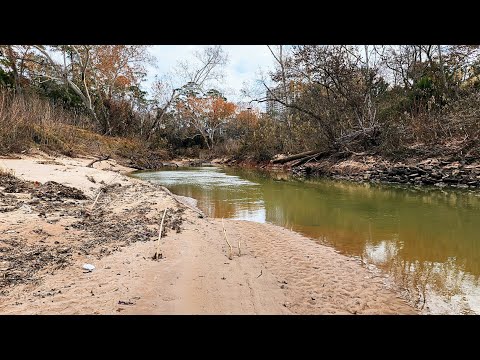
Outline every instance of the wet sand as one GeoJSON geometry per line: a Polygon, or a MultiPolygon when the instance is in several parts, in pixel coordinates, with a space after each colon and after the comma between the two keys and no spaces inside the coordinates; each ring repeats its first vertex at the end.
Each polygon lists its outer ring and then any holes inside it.
{"type": "Polygon", "coordinates": [[[18,159],[0,159],[0,168],[13,170],[15,175],[26,181],[53,181],[82,190],[89,199],[83,200],[42,201],[34,206],[19,206],[20,202],[28,205],[33,195],[19,193],[14,195],[16,210],[0,213],[0,276],[10,279],[0,290],[0,314],[416,314],[416,310],[399,297],[399,292],[388,284],[385,277],[377,271],[363,267],[358,260],[338,253],[332,248],[317,243],[299,234],[274,225],[239,221],[225,220],[226,233],[234,249],[233,259],[229,259],[221,219],[201,218],[193,208],[194,202],[178,198],[162,187],[125,176],[130,169],[118,165],[112,160],[95,163],[93,168],[85,167],[92,159],[50,158],[41,156],[18,159]],[[160,217],[167,206],[166,232],[159,245],[163,259],[152,260],[156,249],[160,217]],[[108,190],[100,195],[93,209],[93,204],[101,186],[109,185],[108,190]],[[85,262],[97,267],[91,273],[81,269],[85,262]],[[237,254],[240,240],[241,256],[237,254]],[[21,269],[30,265],[28,272],[21,269]],[[48,258],[40,254],[53,254],[48,258]]]}

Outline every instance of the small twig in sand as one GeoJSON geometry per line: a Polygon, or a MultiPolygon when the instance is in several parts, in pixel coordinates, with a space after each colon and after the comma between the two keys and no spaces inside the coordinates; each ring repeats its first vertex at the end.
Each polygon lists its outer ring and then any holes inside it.
{"type": "Polygon", "coordinates": [[[241,247],[240,244],[241,246],[241,241],[239,237],[238,242],[238,248],[239,258],[241,255],[241,247]]]}
{"type": "Polygon", "coordinates": [[[162,258],[162,254],[160,254],[160,241],[162,233],[165,216],[168,208],[165,208],[161,221],[158,238],[157,247],[157,249],[154,258],[158,260],[160,255],[160,258],[162,258]]]}
{"type": "Polygon", "coordinates": [[[264,270],[261,270],[259,275],[257,277],[258,279],[261,275],[262,277],[263,271],[264,270]]]}
{"type": "Polygon", "coordinates": [[[93,204],[92,205],[91,210],[93,210],[97,202],[100,195],[104,188],[105,187],[100,187],[100,188],[93,204]]]}
{"type": "Polygon", "coordinates": [[[222,223],[223,231],[225,239],[226,242],[229,247],[229,255],[228,257],[231,261],[233,257],[233,249],[229,241],[228,240],[224,224],[224,220],[222,217],[222,223]]]}
{"type": "Polygon", "coordinates": [[[92,205],[91,210],[93,210],[97,202],[102,191],[106,190],[109,184],[113,182],[118,176],[119,174],[117,173],[109,182],[109,183],[104,185],[100,187],[97,195],[93,204],[92,205]]]}

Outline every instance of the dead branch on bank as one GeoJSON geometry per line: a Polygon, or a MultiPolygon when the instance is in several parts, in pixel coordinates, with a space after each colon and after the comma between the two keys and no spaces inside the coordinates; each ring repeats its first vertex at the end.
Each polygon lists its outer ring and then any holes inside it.
{"type": "Polygon", "coordinates": [[[311,150],[313,151],[309,151],[300,153],[285,157],[285,158],[276,159],[271,161],[272,164],[282,164],[291,161],[304,158],[312,155],[316,155],[322,151],[316,150],[311,150]]]}
{"type": "Polygon", "coordinates": [[[316,153],[312,156],[307,156],[302,158],[295,162],[290,165],[292,168],[298,166],[305,164],[311,161],[312,160],[318,160],[318,158],[322,158],[332,153],[330,151],[327,151],[323,152],[316,153]]]}
{"type": "Polygon", "coordinates": [[[93,167],[93,163],[94,164],[97,162],[104,161],[110,159],[110,155],[105,155],[107,156],[103,156],[90,162],[87,166],[88,167],[94,168],[93,167]]]}
{"type": "Polygon", "coordinates": [[[188,208],[198,214],[200,218],[204,218],[205,216],[205,214],[201,211],[199,209],[195,209],[195,208],[179,200],[176,196],[176,195],[171,192],[171,191],[164,187],[162,187],[163,190],[170,195],[171,195],[174,200],[180,205],[188,208]]]}
{"type": "Polygon", "coordinates": [[[91,210],[93,210],[98,200],[100,195],[104,189],[103,185],[101,188],[100,186],[100,188],[95,199],[94,203],[92,205],[91,210]]]}
{"type": "Polygon", "coordinates": [[[335,143],[328,149],[323,151],[315,150],[299,153],[282,158],[273,160],[270,162],[273,164],[284,164],[291,161],[297,160],[290,165],[291,168],[302,165],[313,160],[317,160],[332,154],[333,153],[346,153],[358,156],[367,155],[369,152],[357,152],[353,151],[348,147],[358,147],[363,148],[365,143],[375,141],[376,136],[378,136],[378,129],[374,127],[370,127],[344,135],[336,139],[335,143]]]}

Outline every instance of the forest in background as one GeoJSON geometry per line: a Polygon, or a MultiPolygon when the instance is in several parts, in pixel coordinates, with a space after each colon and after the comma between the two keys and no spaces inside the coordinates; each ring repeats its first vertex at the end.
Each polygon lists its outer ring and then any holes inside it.
{"type": "Polygon", "coordinates": [[[279,154],[293,154],[310,151],[343,154],[376,154],[387,157],[397,157],[440,153],[453,144],[456,152],[476,157],[480,127],[480,55],[478,46],[464,45],[405,45],[385,46],[319,45],[269,46],[276,69],[243,91],[251,102],[236,103],[226,98],[216,85],[229,58],[220,46],[210,46],[195,54],[195,62],[180,61],[174,72],[155,79],[151,88],[145,91],[146,69],[155,62],[145,45],[62,45],[50,46],[0,45],[0,154],[28,151],[32,147],[68,155],[90,154],[118,156],[131,159],[145,168],[154,168],[157,160],[181,156],[208,158],[223,156],[252,161],[269,161],[279,154]],[[272,111],[261,110],[265,104],[278,104],[272,111]]]}

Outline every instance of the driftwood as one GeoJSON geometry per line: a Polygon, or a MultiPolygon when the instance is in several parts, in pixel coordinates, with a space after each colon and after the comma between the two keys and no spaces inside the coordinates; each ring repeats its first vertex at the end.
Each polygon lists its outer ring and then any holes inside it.
{"type": "Polygon", "coordinates": [[[272,164],[282,164],[291,161],[304,158],[305,157],[318,154],[321,151],[317,150],[311,150],[313,151],[309,151],[285,157],[286,158],[276,159],[271,161],[272,164]]]}
{"type": "Polygon", "coordinates": [[[320,152],[316,153],[312,156],[308,156],[304,157],[293,163],[291,165],[292,168],[298,166],[302,165],[314,159],[316,159],[320,157],[323,157],[330,154],[332,152],[328,151],[324,151],[326,152],[320,152]]]}
{"type": "Polygon", "coordinates": [[[371,127],[367,128],[351,132],[340,137],[336,140],[336,144],[339,145],[347,145],[347,144],[356,140],[367,138],[374,138],[377,133],[378,133],[378,129],[375,127],[371,127]]]}
{"type": "Polygon", "coordinates": [[[110,155],[106,155],[94,160],[87,165],[87,167],[93,167],[93,163],[94,164],[97,162],[104,161],[110,159],[110,155]]]}
{"type": "Polygon", "coordinates": [[[175,201],[180,205],[186,207],[195,212],[199,215],[200,219],[201,218],[205,217],[205,214],[201,211],[197,209],[196,209],[189,205],[179,200],[171,191],[164,187],[162,187],[163,190],[172,196],[175,201]]]}
{"type": "Polygon", "coordinates": [[[167,207],[164,211],[161,221],[160,226],[158,238],[157,245],[157,249],[155,255],[154,254],[154,259],[157,259],[162,258],[162,254],[160,254],[160,241],[162,233],[165,216],[168,208],[167,207]]]}
{"type": "Polygon", "coordinates": [[[104,189],[104,187],[101,187],[98,192],[93,204],[92,205],[91,210],[93,210],[98,200],[101,193],[104,189]]]}
{"type": "Polygon", "coordinates": [[[338,138],[332,146],[327,150],[314,150],[300,153],[285,157],[280,159],[276,159],[271,161],[272,164],[283,164],[291,161],[298,160],[297,162],[291,164],[291,167],[295,167],[303,164],[313,159],[329,155],[333,152],[338,152],[343,149],[346,151],[355,155],[361,155],[366,154],[365,152],[361,153],[356,153],[348,148],[352,143],[357,144],[367,140],[374,140],[378,132],[376,127],[371,127],[349,133],[338,138]]]}

